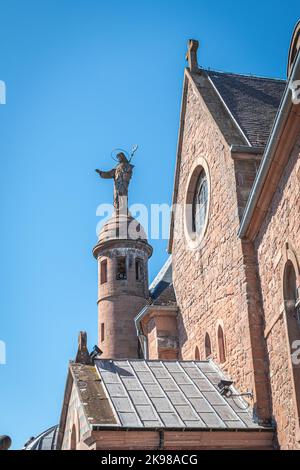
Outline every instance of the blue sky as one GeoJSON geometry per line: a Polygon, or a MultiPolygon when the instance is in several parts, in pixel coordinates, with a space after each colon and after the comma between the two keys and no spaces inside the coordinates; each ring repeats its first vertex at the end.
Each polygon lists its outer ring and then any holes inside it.
{"type": "MultiPolygon", "coordinates": [[[[110,202],[112,198],[112,182],[100,182],[93,168],[109,169],[112,164],[110,153],[114,147],[130,148],[133,143],[139,144],[134,177],[131,188],[131,202],[154,203],[171,203],[182,81],[187,40],[191,37],[201,41],[198,56],[200,65],[220,70],[284,78],[289,42],[299,9],[297,0],[260,2],[183,0],[121,1],[83,0],[0,0],[0,79],[7,83],[7,105],[0,105],[1,205],[1,281],[0,340],[5,341],[7,349],[7,365],[0,365],[0,434],[10,434],[15,448],[20,448],[29,437],[58,422],[61,408],[68,362],[76,353],[78,330],[86,329],[90,348],[97,342],[97,268],[91,252],[96,240],[96,206],[102,202],[110,202]]],[[[154,254],[150,262],[150,278],[153,278],[167,257],[165,240],[153,240],[154,254]]]]}

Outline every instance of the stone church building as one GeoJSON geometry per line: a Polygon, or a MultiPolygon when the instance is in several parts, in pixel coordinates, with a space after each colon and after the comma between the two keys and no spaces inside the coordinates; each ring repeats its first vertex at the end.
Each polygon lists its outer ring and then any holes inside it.
{"type": "Polygon", "coordinates": [[[187,55],[188,65],[184,73],[181,113],[175,173],[169,248],[170,257],[149,287],[148,282],[148,263],[152,250],[143,229],[129,214],[115,214],[103,227],[93,252],[98,264],[98,348],[88,352],[86,333],[80,332],[77,357],[70,362],[59,424],[27,443],[25,449],[195,449],[300,449],[300,103],[297,81],[300,77],[300,23],[297,23],[290,46],[286,81],[206,70],[197,63],[198,41],[190,40],[187,55]],[[133,223],[138,227],[139,237],[118,237],[121,225],[127,228],[133,223]]]}

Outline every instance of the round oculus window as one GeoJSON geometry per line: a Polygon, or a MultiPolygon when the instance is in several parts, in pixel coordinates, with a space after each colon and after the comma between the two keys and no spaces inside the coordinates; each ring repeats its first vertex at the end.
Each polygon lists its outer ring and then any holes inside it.
{"type": "Polygon", "coordinates": [[[208,218],[210,194],[210,183],[208,167],[206,161],[202,158],[198,158],[191,169],[191,175],[187,184],[186,201],[184,223],[185,234],[188,244],[191,249],[197,249],[205,233],[208,222],[208,218]]]}

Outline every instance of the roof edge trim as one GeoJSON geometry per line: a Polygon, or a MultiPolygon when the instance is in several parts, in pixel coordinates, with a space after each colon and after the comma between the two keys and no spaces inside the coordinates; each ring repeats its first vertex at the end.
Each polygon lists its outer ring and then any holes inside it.
{"type": "Polygon", "coordinates": [[[250,142],[242,128],[232,113],[227,105],[219,91],[209,75],[208,73],[207,75],[208,79],[211,85],[222,103],[226,110],[230,116],[232,120],[243,137],[251,149],[252,146],[250,142]]]}
{"type": "Polygon", "coordinates": [[[244,211],[238,234],[239,237],[243,239],[248,237],[246,235],[260,195],[269,171],[277,146],[278,140],[283,130],[288,116],[293,104],[290,98],[291,93],[290,84],[296,79],[295,77],[300,74],[300,53],[298,52],[291,74],[287,83],[281,103],[276,115],[272,130],[270,134],[262,160],[262,161],[253,185],[244,211]]]}
{"type": "MultiPolygon", "coordinates": [[[[177,201],[178,190],[179,178],[179,174],[181,158],[182,145],[183,141],[184,123],[186,110],[187,98],[188,85],[190,80],[191,80],[188,72],[188,68],[184,69],[183,87],[181,99],[180,114],[179,125],[179,129],[177,141],[177,148],[176,155],[175,170],[173,187],[173,191],[172,206],[174,207],[177,201]]],[[[167,251],[170,255],[172,252],[173,239],[174,231],[174,212],[172,209],[171,214],[169,237],[167,251]]]]}

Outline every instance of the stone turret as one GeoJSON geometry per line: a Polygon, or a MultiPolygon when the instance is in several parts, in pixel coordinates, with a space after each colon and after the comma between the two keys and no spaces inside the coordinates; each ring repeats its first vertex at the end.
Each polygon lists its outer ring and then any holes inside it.
{"type": "Polygon", "coordinates": [[[138,340],[135,327],[134,318],[137,314],[148,302],[149,295],[148,284],[148,260],[152,253],[152,247],[148,244],[145,232],[137,220],[129,214],[121,214],[117,211],[104,225],[99,235],[98,241],[92,252],[98,262],[98,345],[102,352],[102,358],[139,358],[138,340]]]}

